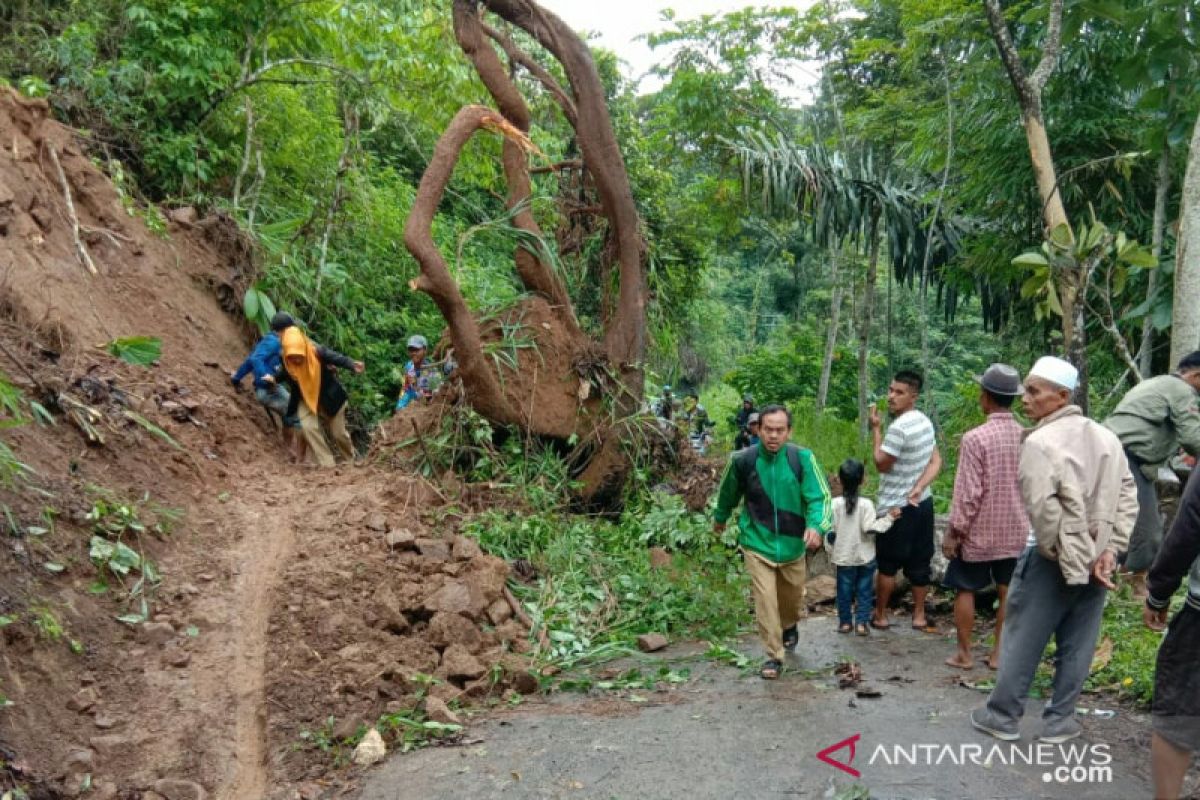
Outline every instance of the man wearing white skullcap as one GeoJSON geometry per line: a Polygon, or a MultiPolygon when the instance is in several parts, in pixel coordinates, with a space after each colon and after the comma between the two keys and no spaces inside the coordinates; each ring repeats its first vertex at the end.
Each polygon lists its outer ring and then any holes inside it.
{"type": "Polygon", "coordinates": [[[1017,565],[1009,593],[997,682],[984,708],[976,709],[971,716],[973,726],[1002,740],[1016,740],[1029,687],[1051,636],[1057,644],[1053,698],[1044,708],[1040,741],[1054,745],[1075,738],[1082,730],[1075,718],[1075,706],[1090,667],[1099,632],[1106,591],[1114,587],[1111,578],[1116,566],[1116,554],[1125,548],[1138,511],[1136,488],[1120,441],[1110,430],[1084,416],[1070,400],[1078,381],[1078,371],[1066,361],[1050,356],[1039,359],[1026,377],[1023,404],[1027,415],[1037,422],[1022,443],[1018,473],[1021,494],[1032,527],[1029,542],[1017,565]]]}

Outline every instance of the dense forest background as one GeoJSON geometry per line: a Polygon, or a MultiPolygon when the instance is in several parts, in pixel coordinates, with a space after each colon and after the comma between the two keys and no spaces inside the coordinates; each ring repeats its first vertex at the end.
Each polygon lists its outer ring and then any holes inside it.
{"type": "MultiPolygon", "coordinates": [[[[1056,241],[1033,177],[1021,109],[982,4],[950,0],[828,0],[805,8],[749,9],[688,21],[667,14],[649,41],[659,55],[660,89],[639,95],[612,53],[595,52],[647,239],[650,347],[646,392],[666,383],[701,391],[714,417],[724,422],[743,391],[816,412],[848,447],[867,401],[882,394],[891,370],[914,366],[928,375],[927,406],[947,434],[975,419],[970,377],[1000,358],[1022,367],[1046,350],[1065,351],[1062,306],[1071,274],[1087,274],[1080,289],[1092,415],[1103,415],[1133,379],[1168,369],[1180,203],[1198,101],[1197,14],[1178,0],[1011,3],[1001,14],[1024,64],[1049,63],[1040,105],[1057,173],[1057,190],[1071,217],[1070,241],[1056,241]],[[812,78],[811,100],[788,79],[800,69],[812,78]],[[1062,46],[1044,58],[1059,27],[1062,46]]],[[[430,299],[407,287],[418,267],[402,245],[402,228],[435,140],[460,106],[490,99],[454,40],[448,2],[323,0],[89,0],[20,0],[0,10],[0,80],[49,101],[57,116],[75,127],[128,198],[130,212],[154,222],[160,204],[224,210],[259,242],[263,268],[258,290],[305,321],[316,338],[369,364],[354,388],[361,424],[387,415],[397,394],[407,335],[441,336],[445,325],[430,299]]],[[[516,72],[533,112],[534,214],[561,254],[558,263],[585,328],[599,326],[605,228],[589,211],[571,129],[527,72],[516,72]]],[[[458,167],[434,231],[472,308],[485,314],[517,299],[510,254],[523,241],[504,203],[499,137],[474,139],[458,167]]],[[[529,53],[545,53],[516,30],[512,37],[529,53]]]]}

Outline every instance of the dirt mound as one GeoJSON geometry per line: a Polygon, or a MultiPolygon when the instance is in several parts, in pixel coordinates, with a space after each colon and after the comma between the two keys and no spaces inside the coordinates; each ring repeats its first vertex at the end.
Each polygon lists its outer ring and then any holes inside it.
{"type": "Polygon", "coordinates": [[[354,493],[340,492],[336,503],[323,502],[310,514],[297,542],[296,557],[284,574],[270,629],[268,680],[271,749],[277,770],[294,780],[317,775],[328,769],[302,745],[323,729],[335,739],[344,738],[387,713],[402,714],[418,707],[426,693],[444,701],[468,704],[530,685],[522,676],[527,670],[528,629],[517,621],[504,588],[510,570],[505,562],[482,553],[473,540],[447,532],[436,520],[440,497],[428,483],[412,481],[380,491],[380,483],[364,482],[354,493]]]}
{"type": "Polygon", "coordinates": [[[49,119],[46,105],[0,88],[0,371],[51,415],[53,426],[32,422],[3,431],[3,441],[31,471],[0,487],[0,517],[8,534],[0,547],[0,697],[12,703],[0,709],[0,793],[14,781],[50,796],[75,796],[90,782],[90,797],[266,797],[330,760],[312,748],[296,753],[297,733],[330,717],[371,719],[393,704],[417,701],[411,682],[426,667],[438,696],[480,697],[476,663],[502,692],[526,634],[509,619],[497,624],[507,566],[476,551],[430,514],[451,490],[370,467],[317,471],[290,465],[266,415],[248,392],[234,393],[227,378],[247,352],[252,333],[235,311],[256,267],[253,250],[228,218],[171,213],[164,233],[152,232],[66,129],[49,119]],[[126,335],[158,337],[162,355],[150,366],[131,365],[108,354],[105,344],[126,335]],[[417,550],[388,534],[411,530],[417,550]]]}

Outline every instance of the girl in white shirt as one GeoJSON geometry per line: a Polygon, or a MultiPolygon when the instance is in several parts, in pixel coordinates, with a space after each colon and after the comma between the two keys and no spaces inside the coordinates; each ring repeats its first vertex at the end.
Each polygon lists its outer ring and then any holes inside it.
{"type": "Polygon", "coordinates": [[[832,501],[833,527],[828,537],[831,548],[831,561],[836,566],[837,588],[836,598],[840,633],[856,632],[859,636],[866,636],[869,631],[868,625],[875,601],[874,586],[876,568],[875,543],[876,534],[886,532],[900,512],[899,507],[878,518],[872,501],[860,495],[865,472],[863,462],[848,458],[839,468],[838,475],[843,494],[832,501]]]}

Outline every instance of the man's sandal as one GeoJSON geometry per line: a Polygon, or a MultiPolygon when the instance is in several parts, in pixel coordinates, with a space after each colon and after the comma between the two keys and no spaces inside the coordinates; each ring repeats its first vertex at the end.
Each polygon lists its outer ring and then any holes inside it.
{"type": "Polygon", "coordinates": [[[773,659],[768,659],[763,665],[760,671],[761,678],[768,680],[773,680],[778,678],[782,669],[782,664],[779,660],[773,659]]]}
{"type": "Polygon", "coordinates": [[[841,623],[838,628],[838,633],[843,634],[850,634],[853,630],[853,626],[849,623],[841,623]]]}
{"type": "Polygon", "coordinates": [[[795,624],[783,630],[782,635],[782,642],[784,647],[790,650],[795,648],[798,643],[798,632],[797,627],[795,624]]]}
{"type": "Polygon", "coordinates": [[[867,625],[863,623],[859,623],[855,625],[855,633],[859,636],[869,636],[869,629],[867,625]]]}

